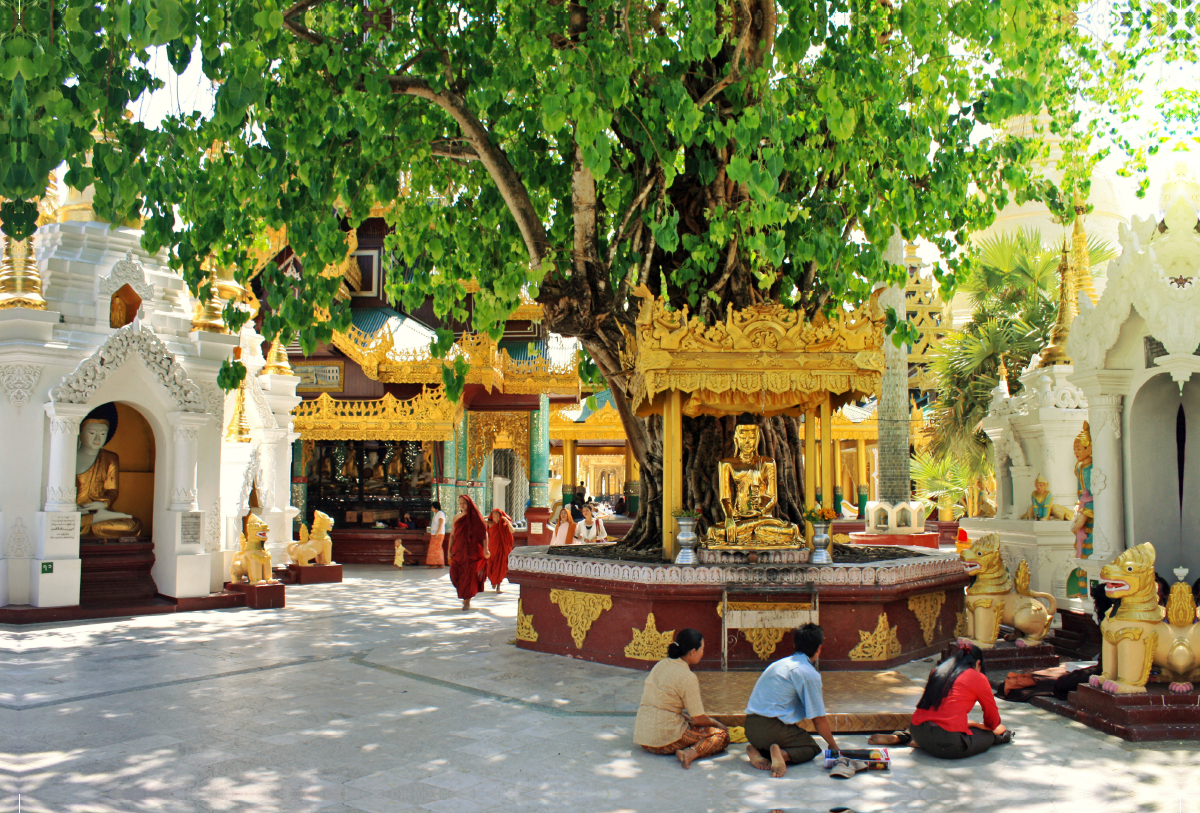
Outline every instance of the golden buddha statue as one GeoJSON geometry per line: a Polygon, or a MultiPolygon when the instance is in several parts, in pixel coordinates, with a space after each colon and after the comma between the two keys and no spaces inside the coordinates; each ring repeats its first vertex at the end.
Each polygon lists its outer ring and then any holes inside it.
{"type": "Polygon", "coordinates": [[[111,434],[115,432],[116,410],[107,411],[97,410],[84,419],[80,427],[76,472],[77,504],[81,513],[81,535],[112,539],[139,535],[142,529],[141,521],[128,514],[110,510],[118,497],[119,469],[119,455],[103,448],[111,434]]]}
{"type": "Polygon", "coordinates": [[[773,458],[757,455],[759,428],[754,425],[742,425],[735,428],[734,439],[738,456],[721,460],[718,471],[719,495],[725,518],[724,528],[709,527],[705,542],[707,548],[733,548],[748,549],[797,547],[803,544],[803,536],[797,525],[775,518],[771,513],[778,502],[776,467],[773,458]]]}

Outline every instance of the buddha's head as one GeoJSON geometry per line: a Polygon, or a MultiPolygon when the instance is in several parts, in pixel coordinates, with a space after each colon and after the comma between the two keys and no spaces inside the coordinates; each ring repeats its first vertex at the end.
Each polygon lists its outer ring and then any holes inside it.
{"type": "Polygon", "coordinates": [[[79,436],[79,449],[91,452],[97,452],[102,449],[108,439],[110,427],[108,420],[94,418],[89,418],[82,423],[79,436]]]}
{"type": "Polygon", "coordinates": [[[1092,442],[1089,423],[1085,421],[1082,430],[1075,439],[1073,445],[1073,450],[1078,462],[1086,464],[1091,462],[1092,454],[1092,442]]]}
{"type": "Polygon", "coordinates": [[[749,424],[737,426],[734,433],[734,441],[739,456],[744,457],[749,457],[755,455],[757,451],[759,443],[759,427],[756,425],[749,424]]]}

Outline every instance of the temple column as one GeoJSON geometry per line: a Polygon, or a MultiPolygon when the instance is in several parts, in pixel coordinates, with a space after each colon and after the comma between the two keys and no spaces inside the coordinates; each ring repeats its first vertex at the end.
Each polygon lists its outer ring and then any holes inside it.
{"type": "Polygon", "coordinates": [[[455,501],[456,473],[457,455],[455,437],[456,433],[452,433],[450,438],[442,442],[442,469],[437,488],[437,500],[441,505],[443,510],[449,512],[455,501]]]}
{"type": "Polygon", "coordinates": [[[564,505],[574,502],[578,482],[577,459],[577,440],[563,440],[563,466],[562,489],[562,500],[564,505]]]}
{"type": "Polygon", "coordinates": [[[627,505],[627,516],[633,516],[637,514],[640,501],[640,474],[639,467],[632,451],[631,442],[626,438],[624,461],[624,482],[623,491],[627,505]]]}
{"type": "Polygon", "coordinates": [[[1121,442],[1123,396],[1115,394],[1088,394],[1089,423],[1092,429],[1092,488],[1094,517],[1092,558],[1106,564],[1126,549],[1125,532],[1123,474],[1121,442]]]}
{"type": "MultiPolygon", "coordinates": [[[[816,504],[816,412],[810,409],[805,412],[804,419],[804,498],[805,508],[813,508],[816,504]]],[[[805,537],[811,543],[812,533],[811,523],[805,522],[805,537]]]]}
{"type": "Polygon", "coordinates": [[[297,510],[297,515],[293,518],[292,529],[293,536],[298,533],[298,527],[300,523],[306,522],[307,512],[307,494],[308,486],[306,462],[304,458],[304,442],[301,438],[292,443],[292,462],[290,494],[291,498],[291,505],[297,510]]]}
{"type": "Polygon", "coordinates": [[[468,469],[468,447],[469,413],[464,408],[456,429],[456,442],[455,447],[456,457],[454,501],[451,506],[452,510],[447,511],[448,517],[452,517],[458,513],[457,498],[465,494],[469,496],[469,487],[470,473],[468,469]]]}
{"type": "Polygon", "coordinates": [[[830,509],[834,507],[833,477],[833,446],[832,435],[831,402],[828,397],[820,406],[821,445],[822,457],[821,483],[822,487],[822,508],[830,509]]]}
{"type": "Polygon", "coordinates": [[[528,545],[548,545],[550,535],[548,525],[551,518],[549,495],[549,403],[548,396],[544,393],[539,396],[539,409],[530,413],[530,437],[529,507],[524,511],[529,530],[528,545]]]}
{"type": "Polygon", "coordinates": [[[205,413],[173,412],[166,416],[173,429],[174,467],[172,489],[170,493],[170,511],[198,511],[196,477],[199,427],[207,423],[209,416],[205,413]]]}
{"type": "Polygon", "coordinates": [[[864,438],[857,438],[856,443],[857,489],[858,520],[865,519],[865,510],[868,497],[866,443],[864,438]]]}
{"type": "Polygon", "coordinates": [[[91,410],[90,406],[52,402],[44,407],[50,419],[51,438],[49,454],[45,512],[77,512],[76,497],[76,457],[80,424],[82,420],[91,410]]]}
{"type": "Polygon", "coordinates": [[[682,394],[678,389],[672,389],[666,395],[663,414],[663,479],[662,498],[663,556],[665,561],[673,561],[678,551],[676,536],[674,512],[683,508],[682,487],[682,394]]]}
{"type": "Polygon", "coordinates": [[[842,503],[843,499],[841,445],[841,441],[837,439],[832,439],[833,499],[833,506],[838,515],[842,517],[842,503]]]}

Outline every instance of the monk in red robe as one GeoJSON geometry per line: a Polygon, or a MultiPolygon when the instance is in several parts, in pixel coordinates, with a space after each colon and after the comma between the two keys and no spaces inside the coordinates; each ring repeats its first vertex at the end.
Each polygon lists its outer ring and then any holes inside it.
{"type": "Polygon", "coordinates": [[[474,502],[467,495],[461,495],[458,502],[459,512],[453,520],[452,529],[450,578],[463,602],[462,611],[470,611],[470,600],[484,589],[487,573],[487,560],[489,556],[487,528],[483,517],[474,502]]]}
{"type": "Polygon", "coordinates": [[[488,577],[497,593],[501,592],[501,583],[506,577],[508,570],[508,557],[514,546],[513,524],[510,517],[503,511],[499,509],[493,509],[487,520],[490,556],[487,567],[488,577]]]}

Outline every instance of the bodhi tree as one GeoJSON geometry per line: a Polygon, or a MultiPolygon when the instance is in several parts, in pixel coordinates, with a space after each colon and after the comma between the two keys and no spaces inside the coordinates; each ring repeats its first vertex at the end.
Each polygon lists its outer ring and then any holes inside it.
{"type": "MultiPolygon", "coordinates": [[[[607,381],[644,478],[645,498],[629,543],[650,548],[660,542],[661,425],[631,413],[619,358],[637,310],[631,292],[640,285],[712,323],[733,307],[776,301],[811,315],[864,301],[879,283],[902,283],[906,272],[883,262],[883,248],[894,233],[933,242],[945,259],[938,276],[949,288],[968,261],[958,248],[1008,201],[1040,198],[1061,209],[1057,191],[1030,171],[1038,153],[1025,140],[996,137],[1005,120],[1047,109],[1056,123],[1071,121],[1072,83],[1088,52],[1068,3],[1045,0],[895,2],[891,0],[591,0],[304,0],[288,7],[271,0],[136,0],[132,3],[71,0],[40,22],[60,36],[7,48],[11,106],[8,143],[31,145],[19,179],[5,168],[5,229],[15,236],[31,232],[29,206],[49,170],[65,159],[70,186],[96,185],[96,207],[112,222],[142,216],[147,250],[169,249],[172,263],[203,296],[209,257],[246,275],[266,229],[285,226],[302,271],[289,277],[269,263],[262,275],[266,335],[299,336],[308,349],[349,324],[348,309],[334,298],[339,282],[320,273],[345,254],[344,229],[364,221],[375,204],[391,204],[387,293],[404,308],[432,298],[438,311],[464,320],[464,282],[478,281],[472,327],[498,335],[525,288],[543,307],[546,328],[579,339],[588,356],[580,372],[607,381]],[[213,115],[179,114],[152,130],[122,116],[127,104],[155,82],[144,66],[153,45],[163,45],[176,72],[196,58],[217,88],[213,115]]],[[[732,419],[685,420],[685,500],[716,521],[715,459],[731,452],[732,419]]],[[[799,522],[802,472],[795,419],[758,419],[780,471],[780,513],[799,522]]],[[[237,364],[223,375],[227,385],[242,373],[237,364]]],[[[435,350],[446,351],[453,337],[443,333],[435,350]]],[[[232,325],[245,316],[226,308],[232,325]]]]}

